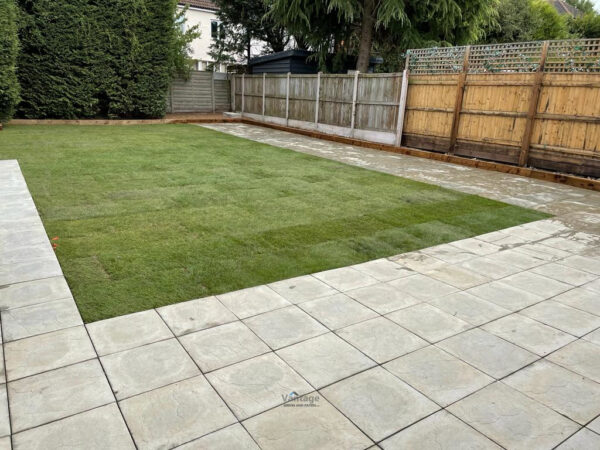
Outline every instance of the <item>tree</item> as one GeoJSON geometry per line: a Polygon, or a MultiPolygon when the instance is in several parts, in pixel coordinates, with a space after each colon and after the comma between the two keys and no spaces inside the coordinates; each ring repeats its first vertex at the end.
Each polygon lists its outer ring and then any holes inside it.
{"type": "Polygon", "coordinates": [[[553,6],[544,0],[532,0],[531,5],[533,13],[533,40],[540,40],[563,39],[570,37],[566,17],[559,14],[553,6]]]}
{"type": "Polygon", "coordinates": [[[600,38],[600,14],[593,12],[588,12],[582,16],[569,19],[568,23],[571,33],[577,36],[585,38],[600,38]]]}
{"type": "Polygon", "coordinates": [[[14,0],[0,0],[0,123],[6,122],[11,119],[14,113],[15,107],[19,100],[19,86],[16,74],[16,63],[19,45],[17,35],[17,9],[14,0]]]}
{"type": "Polygon", "coordinates": [[[567,22],[567,18],[559,14],[554,7],[544,0],[501,0],[498,6],[497,21],[488,28],[481,43],[506,43],[539,40],[563,39],[571,36],[567,22]]]}
{"type": "Polygon", "coordinates": [[[593,3],[589,0],[568,0],[568,3],[577,8],[582,12],[582,15],[569,18],[568,25],[571,33],[577,36],[585,38],[600,38],[600,13],[596,11],[593,3]]]}
{"type": "Polygon", "coordinates": [[[526,41],[530,41],[534,39],[534,12],[531,6],[531,0],[501,0],[498,6],[498,11],[497,22],[488,29],[482,42],[489,43],[506,43],[526,41]]]}
{"type": "Polygon", "coordinates": [[[182,32],[178,19],[175,0],[62,0],[19,0],[21,25],[19,33],[21,44],[17,72],[21,86],[21,101],[17,114],[27,118],[57,118],[132,117],[147,118],[164,116],[166,109],[166,96],[172,77],[189,67],[186,60],[188,42],[196,32],[192,27],[187,34],[182,32]]]}
{"type": "Polygon", "coordinates": [[[426,44],[458,44],[467,42],[478,38],[488,22],[494,18],[496,0],[379,0],[267,0],[271,6],[270,16],[289,29],[291,34],[303,36],[312,49],[319,52],[323,61],[323,53],[330,52],[337,54],[356,54],[358,58],[356,68],[362,72],[367,72],[371,50],[386,51],[397,55],[408,47],[426,44]]]}
{"type": "Polygon", "coordinates": [[[249,61],[251,57],[251,47],[253,41],[261,41],[267,44],[267,51],[278,52],[284,50],[290,39],[284,27],[276,23],[267,15],[268,7],[264,0],[215,0],[219,8],[218,17],[220,21],[220,28],[211,47],[210,55],[215,63],[239,62],[240,58],[244,56],[249,61]]]}
{"type": "Polygon", "coordinates": [[[568,4],[575,7],[576,8],[584,14],[585,14],[592,12],[596,12],[594,6],[593,2],[589,0],[566,0],[568,4]]]}

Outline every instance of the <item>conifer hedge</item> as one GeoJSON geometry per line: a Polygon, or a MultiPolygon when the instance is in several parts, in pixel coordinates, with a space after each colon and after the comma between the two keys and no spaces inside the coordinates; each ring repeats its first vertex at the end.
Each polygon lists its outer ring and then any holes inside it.
{"type": "Polygon", "coordinates": [[[6,122],[12,118],[14,110],[19,98],[19,86],[16,74],[16,62],[18,51],[17,26],[17,11],[14,0],[0,0],[0,123],[6,122]]]}
{"type": "Polygon", "coordinates": [[[175,20],[176,0],[18,0],[21,13],[20,33],[21,49],[18,61],[18,75],[21,86],[21,102],[18,109],[19,116],[27,118],[62,118],[66,119],[99,117],[122,118],[146,118],[163,117],[166,109],[166,96],[173,71],[174,60],[179,52],[175,20]]]}

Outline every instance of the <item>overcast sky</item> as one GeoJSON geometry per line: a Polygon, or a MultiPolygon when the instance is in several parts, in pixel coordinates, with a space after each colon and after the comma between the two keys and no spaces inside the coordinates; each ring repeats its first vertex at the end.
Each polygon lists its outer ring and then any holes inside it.
{"type": "Polygon", "coordinates": [[[592,0],[592,1],[595,5],[596,6],[596,10],[600,11],[600,0],[592,0]]]}

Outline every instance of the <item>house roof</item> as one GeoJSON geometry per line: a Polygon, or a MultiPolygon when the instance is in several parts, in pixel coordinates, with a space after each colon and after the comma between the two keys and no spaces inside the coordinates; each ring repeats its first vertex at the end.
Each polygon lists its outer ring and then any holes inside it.
{"type": "Polygon", "coordinates": [[[559,14],[564,15],[570,15],[576,17],[581,16],[581,11],[575,7],[571,5],[564,0],[547,0],[558,12],[559,14]]]}
{"type": "Polygon", "coordinates": [[[178,0],[178,3],[184,5],[188,5],[191,7],[199,8],[209,10],[216,11],[220,10],[216,4],[213,0],[178,0]]]}

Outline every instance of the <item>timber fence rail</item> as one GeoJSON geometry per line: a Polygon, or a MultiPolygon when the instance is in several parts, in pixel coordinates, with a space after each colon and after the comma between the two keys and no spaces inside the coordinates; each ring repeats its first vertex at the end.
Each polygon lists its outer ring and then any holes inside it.
{"type": "Polygon", "coordinates": [[[251,119],[373,142],[411,147],[455,155],[595,177],[600,177],[600,39],[530,42],[517,44],[418,49],[408,51],[406,69],[403,73],[381,74],[253,75],[235,76],[231,83],[233,109],[251,119]]]}

